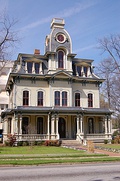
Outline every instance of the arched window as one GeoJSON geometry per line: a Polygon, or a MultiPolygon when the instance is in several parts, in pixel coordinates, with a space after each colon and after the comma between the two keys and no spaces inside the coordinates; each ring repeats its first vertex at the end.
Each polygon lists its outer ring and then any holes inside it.
{"type": "Polygon", "coordinates": [[[55,106],[60,106],[60,92],[59,91],[55,91],[55,106]]]}
{"type": "Polygon", "coordinates": [[[75,107],[80,107],[80,93],[75,93],[75,107]]]}
{"type": "Polygon", "coordinates": [[[37,105],[38,103],[38,106],[43,106],[43,93],[44,92],[40,91],[38,93],[37,103],[38,101],[37,105]]]}
{"type": "Polygon", "coordinates": [[[88,96],[88,107],[93,107],[93,94],[89,93],[88,96]]]}
{"type": "Polygon", "coordinates": [[[67,106],[67,93],[68,92],[64,91],[62,93],[62,106],[67,106]]]}
{"type": "Polygon", "coordinates": [[[60,50],[59,52],[58,50],[58,68],[64,68],[64,52],[60,50]]]}
{"type": "Polygon", "coordinates": [[[29,91],[23,91],[23,106],[29,106],[29,91]]]}

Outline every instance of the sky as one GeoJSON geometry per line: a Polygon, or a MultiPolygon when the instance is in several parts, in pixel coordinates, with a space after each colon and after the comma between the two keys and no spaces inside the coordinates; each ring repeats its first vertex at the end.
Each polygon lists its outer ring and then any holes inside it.
{"type": "Polygon", "coordinates": [[[98,45],[98,40],[111,35],[111,34],[115,35],[120,33],[120,0],[0,0],[0,13],[5,9],[10,18],[14,18],[17,22],[13,29],[13,30],[18,32],[18,36],[20,40],[13,52],[12,60],[16,60],[19,53],[23,53],[32,54],[34,53],[34,49],[39,49],[43,56],[44,52],[45,39],[46,35],[50,34],[51,28],[50,30],[50,25],[52,18],[63,18],[65,21],[65,28],[70,35],[72,40],[72,53],[77,54],[76,58],[90,59],[94,59],[94,63],[96,66],[99,62],[108,57],[108,55],[102,53],[102,51],[98,48],[99,44],[98,45]]]}

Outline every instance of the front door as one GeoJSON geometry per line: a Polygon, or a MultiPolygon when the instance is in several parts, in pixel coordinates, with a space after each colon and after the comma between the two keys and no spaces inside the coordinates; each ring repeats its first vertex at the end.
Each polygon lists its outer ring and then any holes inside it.
{"type": "Polygon", "coordinates": [[[66,126],[65,119],[61,117],[59,118],[58,127],[58,131],[61,139],[62,138],[66,138],[66,126]]]}

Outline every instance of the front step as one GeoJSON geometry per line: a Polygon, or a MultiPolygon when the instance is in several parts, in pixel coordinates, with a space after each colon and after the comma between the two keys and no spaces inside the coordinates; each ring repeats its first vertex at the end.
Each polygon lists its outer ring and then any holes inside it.
{"type": "Polygon", "coordinates": [[[80,143],[78,140],[62,140],[62,142],[61,146],[65,147],[76,148],[74,149],[79,149],[81,144],[80,143]]]}

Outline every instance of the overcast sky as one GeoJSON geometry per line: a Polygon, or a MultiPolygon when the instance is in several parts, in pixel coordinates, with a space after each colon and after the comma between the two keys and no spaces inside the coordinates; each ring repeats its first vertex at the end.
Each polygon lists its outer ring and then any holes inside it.
{"type": "Polygon", "coordinates": [[[77,54],[76,58],[92,59],[94,60],[94,64],[98,64],[101,60],[105,58],[106,55],[102,55],[100,50],[97,49],[98,43],[98,39],[103,38],[112,34],[120,34],[120,0],[0,0],[0,12],[2,12],[5,8],[8,16],[15,19],[19,21],[13,29],[18,31],[21,42],[15,51],[12,57],[13,60],[17,59],[18,53],[26,53],[30,54],[34,53],[34,49],[40,49],[41,54],[44,54],[44,50],[45,38],[50,32],[50,25],[52,18],[63,18],[65,21],[65,28],[71,36],[72,42],[72,52],[77,54]]]}

